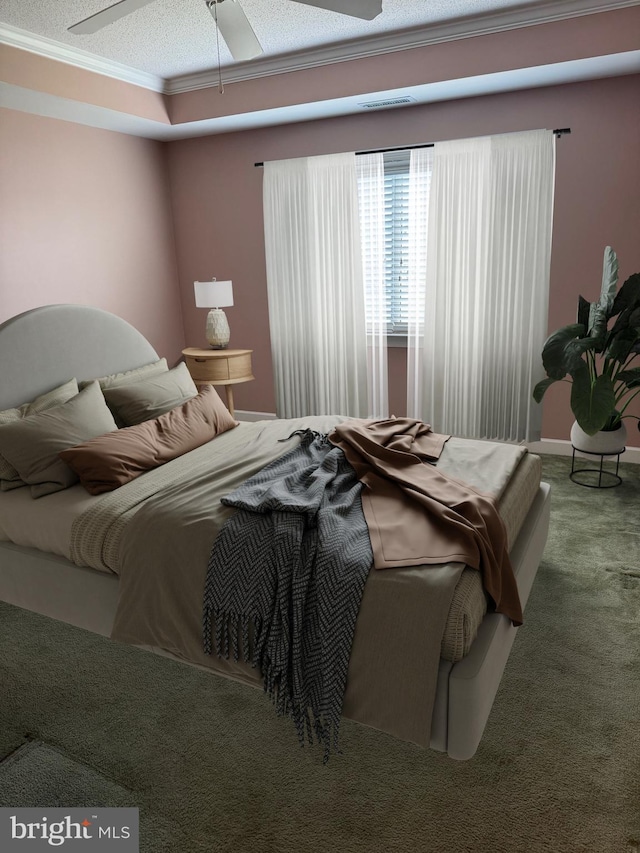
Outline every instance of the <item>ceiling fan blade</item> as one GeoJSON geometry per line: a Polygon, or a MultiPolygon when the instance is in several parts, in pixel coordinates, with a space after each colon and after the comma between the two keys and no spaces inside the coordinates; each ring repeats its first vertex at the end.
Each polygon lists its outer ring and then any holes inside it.
{"type": "Polygon", "coordinates": [[[346,15],[359,18],[366,20],[371,20],[378,16],[382,11],[382,0],[293,0],[305,5],[309,5],[346,15]]]}
{"type": "Polygon", "coordinates": [[[207,0],[207,6],[216,21],[221,35],[234,59],[239,60],[247,60],[264,53],[250,23],[240,5],[234,0],[207,0]]]}
{"type": "Polygon", "coordinates": [[[121,1],[87,18],[68,28],[68,31],[77,35],[94,33],[106,26],[135,11],[156,0],[119,0],[121,1]]]}

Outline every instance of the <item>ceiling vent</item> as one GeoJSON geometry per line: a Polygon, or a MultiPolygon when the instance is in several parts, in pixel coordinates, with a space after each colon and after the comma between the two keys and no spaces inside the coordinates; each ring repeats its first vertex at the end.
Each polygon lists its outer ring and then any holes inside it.
{"type": "Polygon", "coordinates": [[[399,96],[401,97],[358,103],[358,106],[365,109],[378,109],[385,108],[407,104],[416,103],[416,99],[410,96],[399,96]]]}

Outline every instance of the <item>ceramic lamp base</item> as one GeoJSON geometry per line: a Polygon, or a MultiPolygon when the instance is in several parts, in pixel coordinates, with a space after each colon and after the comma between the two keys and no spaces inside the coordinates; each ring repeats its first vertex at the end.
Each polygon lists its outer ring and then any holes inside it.
{"type": "Polygon", "coordinates": [[[211,347],[215,349],[223,349],[228,346],[230,338],[230,328],[224,311],[219,308],[214,308],[209,311],[207,318],[206,331],[206,338],[211,347]]]}

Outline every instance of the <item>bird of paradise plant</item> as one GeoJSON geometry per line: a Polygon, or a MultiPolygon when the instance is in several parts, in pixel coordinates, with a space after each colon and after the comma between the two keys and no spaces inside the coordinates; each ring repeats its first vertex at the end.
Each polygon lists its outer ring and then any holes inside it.
{"type": "Polygon", "coordinates": [[[630,404],[640,393],[640,366],[634,364],[640,355],[640,273],[631,274],[617,293],[618,271],[617,256],[611,247],[606,247],[604,253],[602,286],[599,301],[591,303],[579,296],[577,322],[559,329],[546,340],[541,357],[548,377],[537,383],[533,391],[533,398],[540,403],[547,389],[558,380],[572,382],[571,407],[577,423],[590,436],[601,430],[616,430],[624,417],[629,417],[639,419],[627,412],[630,404]]]}

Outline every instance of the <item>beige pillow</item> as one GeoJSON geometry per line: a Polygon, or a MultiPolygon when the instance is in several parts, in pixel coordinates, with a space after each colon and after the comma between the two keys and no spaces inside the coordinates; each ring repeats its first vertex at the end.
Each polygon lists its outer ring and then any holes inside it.
{"type": "Polygon", "coordinates": [[[83,486],[92,494],[98,494],[115,489],[148,471],[158,467],[208,442],[221,433],[238,425],[222,402],[213,386],[205,386],[197,396],[157,418],[113,432],[108,433],[61,452],[60,456],[78,475],[83,486]]]}
{"type": "Polygon", "coordinates": [[[22,480],[31,487],[31,496],[37,498],[64,489],[77,482],[77,475],[58,457],[61,451],[104,433],[117,429],[114,419],[106,404],[98,383],[94,382],[65,403],[45,411],[28,416],[0,427],[0,453],[14,466],[22,480]]]}
{"type": "MultiPolygon", "coordinates": [[[[0,428],[5,425],[20,420],[30,415],[38,413],[62,404],[78,394],[78,385],[75,378],[37,397],[34,401],[26,403],[19,407],[6,410],[0,412],[0,428]]],[[[26,485],[20,478],[15,468],[0,453],[0,490],[6,491],[26,485]]]]}
{"type": "MultiPolygon", "coordinates": [[[[159,360],[128,371],[97,378],[98,383],[102,389],[114,387],[121,385],[135,383],[156,374],[168,371],[167,359],[163,358],[159,360]]],[[[79,386],[81,390],[89,385],[92,380],[81,382],[79,386]]]]}
{"type": "Polygon", "coordinates": [[[114,413],[125,425],[130,426],[155,418],[196,396],[198,392],[185,364],[181,362],[178,366],[167,372],[158,374],[134,383],[105,389],[103,393],[109,406],[114,413]]]}

